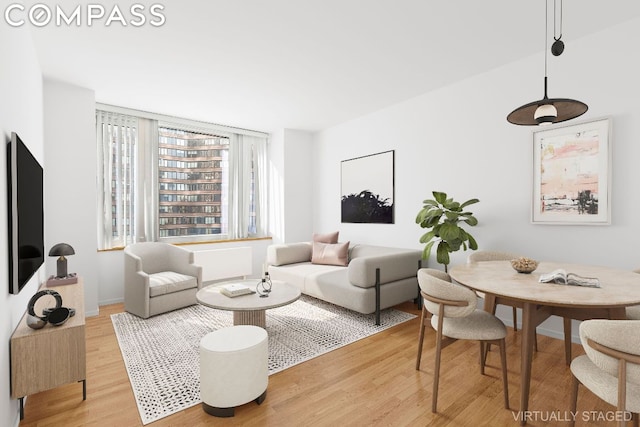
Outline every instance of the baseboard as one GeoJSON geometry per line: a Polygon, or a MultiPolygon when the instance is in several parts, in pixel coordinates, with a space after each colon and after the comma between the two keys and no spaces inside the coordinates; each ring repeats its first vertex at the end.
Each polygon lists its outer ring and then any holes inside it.
{"type": "MultiPolygon", "coordinates": [[[[16,409],[15,416],[13,424],[14,427],[19,427],[20,423],[20,411],[19,400],[17,399],[13,399],[11,400],[17,402],[17,404],[15,407],[16,409]]],[[[24,403],[23,409],[26,404],[28,396],[23,397],[23,405],[24,403]]]]}
{"type": "Polygon", "coordinates": [[[121,303],[125,302],[123,298],[113,298],[115,299],[103,300],[98,302],[98,306],[110,305],[112,304],[121,303]]]}
{"type": "MultiPolygon", "coordinates": [[[[559,331],[555,329],[540,327],[539,325],[536,329],[537,334],[546,336],[564,341],[564,331],[562,330],[559,331]]],[[[512,317],[506,316],[502,316],[498,315],[497,317],[507,326],[513,328],[513,324],[512,317]]],[[[571,341],[577,344],[581,344],[579,336],[577,333],[578,328],[572,327],[571,341]]],[[[522,327],[522,323],[518,323],[518,330],[520,331],[522,327]]],[[[518,315],[519,320],[521,315],[521,314],[519,310],[518,315]]]]}
{"type": "MultiPolygon", "coordinates": [[[[559,332],[553,329],[543,328],[538,328],[536,333],[543,335],[562,340],[564,340],[564,332],[559,332]]],[[[572,333],[571,338],[572,343],[581,344],[580,340],[579,335],[575,335],[572,333]]],[[[572,332],[573,331],[576,328],[572,328],[572,332]]]]}

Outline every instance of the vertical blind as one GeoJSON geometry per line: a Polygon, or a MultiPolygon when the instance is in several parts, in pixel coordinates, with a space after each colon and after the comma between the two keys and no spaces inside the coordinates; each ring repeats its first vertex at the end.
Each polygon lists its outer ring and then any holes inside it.
{"type": "Polygon", "coordinates": [[[99,249],[103,249],[121,246],[131,243],[127,238],[136,234],[135,227],[135,211],[133,202],[133,191],[135,184],[135,169],[133,165],[137,162],[137,144],[138,118],[110,112],[97,111],[98,164],[98,209],[99,227],[98,234],[99,249]]]}

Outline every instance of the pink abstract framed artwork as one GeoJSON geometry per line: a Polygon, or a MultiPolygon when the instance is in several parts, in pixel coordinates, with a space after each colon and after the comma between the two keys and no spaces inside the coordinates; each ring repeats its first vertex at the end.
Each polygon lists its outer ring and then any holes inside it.
{"type": "Polygon", "coordinates": [[[610,195],[611,183],[611,118],[604,118],[596,120],[569,125],[558,126],[533,132],[533,156],[534,164],[532,214],[532,222],[542,224],[609,225],[611,215],[611,199],[610,195]]]}

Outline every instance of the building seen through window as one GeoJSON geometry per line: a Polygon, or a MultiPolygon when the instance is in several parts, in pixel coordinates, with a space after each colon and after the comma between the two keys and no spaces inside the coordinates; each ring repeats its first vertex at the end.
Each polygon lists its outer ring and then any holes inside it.
{"type": "Polygon", "coordinates": [[[222,233],[222,216],[227,208],[223,203],[228,186],[228,160],[229,138],[222,136],[190,132],[182,130],[159,127],[159,168],[159,237],[172,237],[202,235],[217,235],[222,233]]]}

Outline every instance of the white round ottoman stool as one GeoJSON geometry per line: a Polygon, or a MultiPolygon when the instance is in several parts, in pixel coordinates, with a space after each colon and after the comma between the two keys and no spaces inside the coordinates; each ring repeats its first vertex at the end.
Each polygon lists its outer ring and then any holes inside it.
{"type": "Polygon", "coordinates": [[[253,400],[260,405],[266,397],[266,391],[268,383],[268,336],[265,329],[250,325],[238,325],[217,330],[206,335],[200,340],[200,384],[202,404],[204,411],[211,415],[222,417],[232,417],[236,406],[242,405],[253,400]]]}

